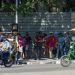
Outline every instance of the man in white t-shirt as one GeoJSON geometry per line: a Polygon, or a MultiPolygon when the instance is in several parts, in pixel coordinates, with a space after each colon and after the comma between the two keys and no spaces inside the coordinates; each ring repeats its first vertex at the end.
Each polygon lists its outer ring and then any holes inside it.
{"type": "Polygon", "coordinates": [[[10,48],[11,50],[11,44],[8,40],[4,39],[2,49],[2,51],[10,51],[8,49],[10,48]]]}
{"type": "Polygon", "coordinates": [[[9,41],[5,39],[3,41],[2,51],[3,55],[3,58],[7,58],[9,55],[11,51],[11,45],[9,41]]]}

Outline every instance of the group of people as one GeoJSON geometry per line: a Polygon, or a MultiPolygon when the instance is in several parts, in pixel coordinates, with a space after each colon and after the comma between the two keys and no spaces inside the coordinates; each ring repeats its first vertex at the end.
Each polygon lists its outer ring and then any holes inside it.
{"type": "Polygon", "coordinates": [[[59,59],[62,55],[67,54],[68,51],[70,47],[70,41],[72,41],[72,35],[71,37],[70,33],[66,32],[68,33],[61,33],[55,34],[57,33],[50,33],[48,36],[47,34],[40,31],[38,32],[37,32],[33,38],[30,36],[28,32],[27,31],[23,37],[20,33],[17,33],[14,39],[14,35],[12,33],[8,34],[5,34],[1,33],[0,36],[0,57],[2,54],[2,52],[6,52],[5,51],[10,53],[12,56],[12,54],[15,55],[15,58],[20,59],[35,59],[48,58],[52,58],[50,59],[54,58],[58,58],[59,59]],[[17,57],[16,55],[17,53],[17,57]]]}
{"type": "Polygon", "coordinates": [[[40,59],[45,57],[46,58],[60,58],[62,55],[67,54],[68,51],[70,47],[70,41],[72,41],[72,35],[71,37],[70,33],[66,32],[67,33],[60,33],[56,34],[54,33],[50,33],[48,36],[47,34],[40,31],[38,32],[37,32],[33,38],[30,36],[28,32],[26,32],[25,36],[21,36],[21,34],[18,35],[18,46],[19,44],[18,49],[20,53],[22,58],[29,59],[33,58],[36,59],[40,59]]]}

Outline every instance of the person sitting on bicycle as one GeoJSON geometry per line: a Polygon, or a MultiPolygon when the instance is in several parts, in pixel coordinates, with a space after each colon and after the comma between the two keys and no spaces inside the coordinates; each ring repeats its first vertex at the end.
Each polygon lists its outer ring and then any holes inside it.
{"type": "Polygon", "coordinates": [[[2,42],[2,49],[1,47],[2,51],[2,58],[5,59],[9,57],[11,50],[11,45],[9,41],[7,39],[3,39],[2,42]]]}
{"type": "Polygon", "coordinates": [[[2,52],[3,40],[1,38],[0,43],[0,59],[2,59],[2,52]]]}

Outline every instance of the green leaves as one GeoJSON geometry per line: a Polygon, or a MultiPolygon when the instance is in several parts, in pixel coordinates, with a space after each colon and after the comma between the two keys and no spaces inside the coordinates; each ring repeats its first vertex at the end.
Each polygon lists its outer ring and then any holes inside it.
{"type": "MultiPolygon", "coordinates": [[[[25,15],[25,14],[33,12],[38,10],[39,4],[43,3],[46,7],[47,9],[51,9],[53,7],[59,7],[59,5],[62,0],[21,0],[21,2],[18,2],[18,8],[16,8],[16,3],[7,3],[3,5],[4,10],[9,11],[14,11],[14,13],[17,9],[18,13],[19,13],[23,15],[25,15]]],[[[17,0],[15,0],[15,1],[16,1],[17,0]]],[[[20,0],[18,0],[18,1],[19,1],[20,0]]]]}
{"type": "Polygon", "coordinates": [[[16,8],[15,4],[7,3],[4,4],[3,2],[3,7],[2,7],[4,11],[8,11],[6,12],[12,11],[16,11],[16,10],[15,6],[16,8]]]}
{"type": "Polygon", "coordinates": [[[19,13],[23,14],[23,15],[31,11],[32,11],[32,6],[33,2],[32,1],[34,0],[23,0],[21,4],[19,4],[18,9],[19,13]]]}

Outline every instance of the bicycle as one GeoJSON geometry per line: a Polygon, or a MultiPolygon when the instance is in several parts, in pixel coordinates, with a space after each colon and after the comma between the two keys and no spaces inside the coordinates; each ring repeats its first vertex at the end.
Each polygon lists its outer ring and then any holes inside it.
{"type": "Polygon", "coordinates": [[[71,56],[75,57],[75,42],[73,41],[71,42],[70,43],[70,48],[67,54],[62,56],[60,60],[60,64],[64,67],[66,67],[70,66],[71,62],[71,56]]]}
{"type": "Polygon", "coordinates": [[[0,52],[0,65],[4,65],[6,67],[11,67],[13,64],[13,59],[9,59],[9,52],[0,52]]]}

